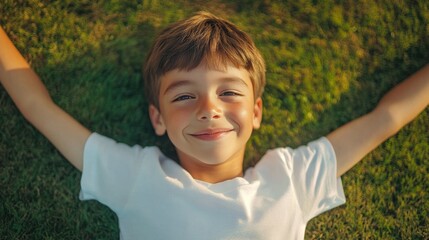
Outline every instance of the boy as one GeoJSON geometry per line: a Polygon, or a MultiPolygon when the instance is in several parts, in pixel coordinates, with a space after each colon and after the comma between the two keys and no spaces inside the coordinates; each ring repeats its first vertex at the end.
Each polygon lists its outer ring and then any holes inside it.
{"type": "Polygon", "coordinates": [[[44,134],[75,167],[82,171],[81,189],[81,199],[95,199],[108,206],[118,215],[122,239],[303,239],[306,224],[312,217],[346,202],[339,177],[370,151],[396,132],[426,108],[429,102],[429,67],[424,68],[393,89],[384,97],[373,111],[343,126],[324,137],[296,149],[282,148],[269,151],[254,168],[248,169],[244,175],[242,165],[245,146],[253,130],[260,127],[262,116],[262,93],[265,82],[265,64],[250,37],[229,22],[207,13],[200,13],[195,16],[170,26],[158,36],[148,57],[144,71],[145,88],[149,103],[149,115],[157,136],[167,134],[177,151],[179,163],[169,160],[155,147],[129,147],[90,131],[81,125],[52,102],[44,86],[1,29],[0,32],[0,81],[27,120],[44,134]]]}

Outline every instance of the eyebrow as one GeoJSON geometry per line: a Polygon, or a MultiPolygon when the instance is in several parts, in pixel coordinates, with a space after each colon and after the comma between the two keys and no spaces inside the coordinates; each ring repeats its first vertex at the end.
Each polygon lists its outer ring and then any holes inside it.
{"type": "Polygon", "coordinates": [[[222,81],[233,82],[237,82],[242,84],[246,86],[246,87],[250,87],[248,85],[242,78],[238,77],[224,77],[226,78],[221,78],[218,80],[222,81]]]}
{"type": "Polygon", "coordinates": [[[168,92],[174,89],[178,88],[182,86],[190,85],[194,85],[193,84],[190,80],[180,80],[176,81],[171,84],[165,89],[164,94],[164,95],[168,92]]]}
{"type": "MultiPolygon", "coordinates": [[[[180,87],[190,85],[194,85],[194,83],[190,80],[178,80],[171,84],[165,89],[164,94],[164,95],[168,92],[180,87]]],[[[220,78],[216,81],[225,82],[236,82],[241,84],[249,88],[248,83],[246,83],[242,78],[236,77],[223,77],[225,78],[220,78]]]]}

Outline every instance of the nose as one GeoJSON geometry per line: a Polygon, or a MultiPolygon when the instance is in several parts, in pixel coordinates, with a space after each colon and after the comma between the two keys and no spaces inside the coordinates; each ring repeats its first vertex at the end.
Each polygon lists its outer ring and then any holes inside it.
{"type": "Polygon", "coordinates": [[[203,98],[202,97],[197,114],[198,121],[199,120],[211,120],[220,118],[222,112],[220,107],[216,100],[212,97],[208,96],[203,98]]]}

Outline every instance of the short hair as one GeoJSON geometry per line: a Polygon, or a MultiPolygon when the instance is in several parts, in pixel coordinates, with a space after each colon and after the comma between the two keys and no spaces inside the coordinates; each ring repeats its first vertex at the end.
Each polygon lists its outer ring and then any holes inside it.
{"type": "Polygon", "coordinates": [[[207,68],[219,70],[224,69],[230,64],[238,68],[245,68],[249,73],[250,79],[253,85],[253,91],[255,99],[262,95],[265,84],[265,63],[259,51],[250,36],[232,23],[207,12],[200,12],[189,18],[175,23],[169,26],[161,32],[155,40],[153,45],[148,54],[143,71],[145,92],[148,99],[149,103],[159,108],[160,78],[166,73],[175,69],[190,71],[201,64],[206,64],[207,68]]]}

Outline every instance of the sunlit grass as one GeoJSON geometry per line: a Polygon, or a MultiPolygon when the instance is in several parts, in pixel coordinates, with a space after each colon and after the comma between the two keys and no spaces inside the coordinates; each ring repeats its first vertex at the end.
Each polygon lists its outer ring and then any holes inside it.
{"type": "MultiPolygon", "coordinates": [[[[314,6],[310,1],[292,1],[288,3],[273,1],[202,1],[102,1],[98,3],[91,1],[19,1],[5,0],[0,6],[0,22],[17,46],[43,79],[56,102],[90,129],[129,144],[162,144],[165,151],[171,152],[164,139],[155,137],[146,115],[147,109],[141,82],[141,65],[156,33],[168,24],[200,10],[207,10],[231,20],[252,36],[267,62],[267,85],[264,96],[264,116],[262,128],[255,132],[248,146],[246,166],[253,165],[268,148],[283,146],[296,146],[326,134],[342,124],[371,110],[386,91],[426,63],[429,58],[429,3],[425,1],[351,1],[338,4],[326,0],[314,6]]],[[[0,235],[6,239],[118,239],[118,229],[115,215],[99,203],[78,201],[80,173],[72,168],[45,139],[21,117],[5,92],[0,87],[0,235]]],[[[368,156],[362,162],[343,177],[343,183],[348,201],[346,205],[316,218],[310,222],[306,235],[307,239],[428,239],[429,181],[428,164],[429,148],[429,113],[427,109],[412,123],[368,156]]]]}

